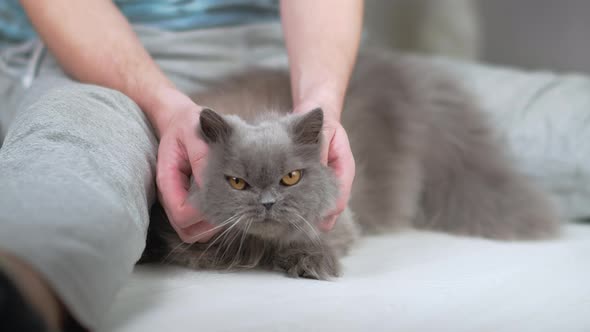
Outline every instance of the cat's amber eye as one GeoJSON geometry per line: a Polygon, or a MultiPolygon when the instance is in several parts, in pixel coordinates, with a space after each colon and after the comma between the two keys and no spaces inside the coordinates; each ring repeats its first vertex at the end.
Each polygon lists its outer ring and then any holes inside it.
{"type": "Polygon", "coordinates": [[[301,179],[302,175],[302,171],[300,170],[297,170],[290,172],[281,179],[281,184],[285,185],[286,186],[292,186],[298,183],[301,179]]]}
{"type": "Polygon", "coordinates": [[[243,190],[247,187],[247,183],[242,179],[240,178],[227,176],[227,180],[231,186],[233,188],[237,190],[243,190]]]}

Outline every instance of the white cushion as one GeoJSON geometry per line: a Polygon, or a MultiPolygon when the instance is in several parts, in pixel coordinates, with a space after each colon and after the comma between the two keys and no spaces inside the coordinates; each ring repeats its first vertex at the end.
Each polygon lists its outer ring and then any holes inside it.
{"type": "Polygon", "coordinates": [[[590,78],[574,74],[557,74],[549,72],[528,72],[504,68],[449,61],[445,59],[435,60],[457,74],[468,88],[473,91],[491,117],[498,131],[508,143],[521,170],[535,180],[552,195],[565,218],[590,218],[590,78]]]}
{"type": "Polygon", "coordinates": [[[590,266],[588,256],[590,249],[590,226],[570,225],[561,240],[536,243],[502,243],[471,238],[459,238],[437,233],[415,232],[366,238],[344,262],[344,276],[334,281],[320,281],[288,278],[279,273],[265,272],[238,272],[234,273],[198,272],[178,268],[138,267],[131,282],[120,294],[107,319],[104,331],[138,332],[157,331],[374,331],[569,331],[587,331],[590,324],[590,266]]]}

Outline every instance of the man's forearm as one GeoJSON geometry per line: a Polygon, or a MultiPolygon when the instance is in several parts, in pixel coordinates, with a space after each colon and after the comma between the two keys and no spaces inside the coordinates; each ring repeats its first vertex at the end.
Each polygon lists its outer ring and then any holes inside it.
{"type": "Polygon", "coordinates": [[[325,111],[336,113],[331,115],[339,118],[344,97],[352,69],[354,65],[358,49],[362,27],[363,5],[363,0],[281,0],[281,14],[290,64],[293,97],[295,106],[311,102],[328,103],[331,109],[325,111]]]}
{"type": "Polygon", "coordinates": [[[150,105],[154,103],[150,98],[158,88],[172,85],[151,58],[141,44],[127,21],[110,0],[20,0],[35,28],[49,49],[67,73],[74,78],[82,82],[91,83],[118,90],[130,97],[142,108],[154,126],[166,120],[164,114],[158,114],[156,108],[150,105]]]}

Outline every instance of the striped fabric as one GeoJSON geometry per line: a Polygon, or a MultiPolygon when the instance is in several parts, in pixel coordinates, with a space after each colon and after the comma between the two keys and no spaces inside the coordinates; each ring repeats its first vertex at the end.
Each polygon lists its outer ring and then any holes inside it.
{"type": "MultiPolygon", "coordinates": [[[[119,7],[125,16],[134,24],[139,24],[171,30],[184,30],[244,24],[269,21],[279,19],[278,0],[114,0],[115,4],[119,7]]],[[[0,44],[23,41],[34,37],[35,33],[17,0],[0,0],[0,44]]]]}

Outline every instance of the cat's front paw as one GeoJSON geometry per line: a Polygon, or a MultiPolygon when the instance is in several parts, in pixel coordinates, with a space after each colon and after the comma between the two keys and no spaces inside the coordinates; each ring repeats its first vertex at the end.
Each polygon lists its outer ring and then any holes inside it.
{"type": "Polygon", "coordinates": [[[296,278],[300,277],[313,279],[326,280],[340,276],[340,265],[336,257],[328,250],[312,250],[308,251],[300,249],[290,249],[281,253],[277,263],[281,269],[285,270],[288,276],[296,278]]]}

